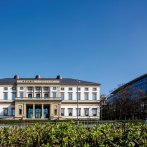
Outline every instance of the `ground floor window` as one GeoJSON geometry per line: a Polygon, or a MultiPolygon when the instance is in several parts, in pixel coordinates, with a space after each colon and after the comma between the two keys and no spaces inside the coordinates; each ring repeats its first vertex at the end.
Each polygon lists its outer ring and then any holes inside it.
{"type": "Polygon", "coordinates": [[[12,108],[11,111],[11,115],[14,116],[15,116],[15,108],[12,108]]]}
{"type": "Polygon", "coordinates": [[[89,108],[85,108],[84,111],[85,116],[89,116],[89,108]]]}
{"type": "Polygon", "coordinates": [[[65,110],[64,108],[61,108],[61,116],[64,116],[65,110]]]}
{"type": "Polygon", "coordinates": [[[97,116],[97,108],[92,108],[92,114],[93,116],[97,116]]]}
{"type": "Polygon", "coordinates": [[[4,116],[7,116],[8,114],[8,108],[4,108],[3,111],[4,116]]]}
{"type": "Polygon", "coordinates": [[[68,116],[72,116],[73,114],[73,109],[72,108],[68,108],[68,116]]]}

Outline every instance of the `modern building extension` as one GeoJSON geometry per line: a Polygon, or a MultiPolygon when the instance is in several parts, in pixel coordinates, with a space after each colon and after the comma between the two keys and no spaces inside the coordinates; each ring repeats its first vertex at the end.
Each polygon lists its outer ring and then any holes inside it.
{"type": "Polygon", "coordinates": [[[62,78],[60,75],[55,78],[42,78],[38,75],[34,78],[21,78],[17,75],[15,75],[14,78],[8,78],[0,79],[0,118],[12,118],[35,119],[91,119],[99,119],[100,115],[100,84],[86,81],[68,78],[62,78]]]}
{"type": "Polygon", "coordinates": [[[107,103],[111,105],[108,106],[114,106],[113,108],[111,107],[114,115],[115,113],[115,118],[124,116],[123,119],[132,117],[135,118],[147,118],[147,74],[145,74],[141,76],[136,78],[125,84],[114,90],[111,94],[107,99],[107,103]]]}

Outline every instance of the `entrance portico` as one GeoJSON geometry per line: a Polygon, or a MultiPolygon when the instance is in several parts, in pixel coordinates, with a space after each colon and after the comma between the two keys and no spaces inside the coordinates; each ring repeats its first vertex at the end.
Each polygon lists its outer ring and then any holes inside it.
{"type": "Polygon", "coordinates": [[[16,100],[15,103],[15,108],[16,112],[15,114],[16,118],[31,119],[55,119],[60,118],[60,113],[61,105],[60,103],[62,102],[58,101],[30,101],[16,100]]]}

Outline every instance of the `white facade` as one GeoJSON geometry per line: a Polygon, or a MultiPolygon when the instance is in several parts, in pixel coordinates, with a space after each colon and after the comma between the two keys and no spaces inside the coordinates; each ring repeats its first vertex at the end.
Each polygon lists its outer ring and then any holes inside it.
{"type": "Polygon", "coordinates": [[[71,79],[59,79],[61,78],[49,79],[36,78],[29,80],[31,79],[21,79],[16,77],[13,79],[0,79],[0,117],[2,118],[11,117],[15,118],[16,117],[22,117],[26,119],[33,119],[38,118],[42,119],[46,118],[73,119],[100,119],[100,85],[96,83],[92,83],[79,80],[81,83],[75,83],[75,80],[71,79]],[[78,109],[78,114],[76,113],[78,109]]]}

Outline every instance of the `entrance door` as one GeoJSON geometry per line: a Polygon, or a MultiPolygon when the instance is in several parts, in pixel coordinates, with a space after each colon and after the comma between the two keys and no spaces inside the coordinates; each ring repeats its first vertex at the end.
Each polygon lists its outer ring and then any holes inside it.
{"type": "Polygon", "coordinates": [[[35,111],[35,117],[37,118],[41,118],[41,106],[36,106],[35,111]]]}

